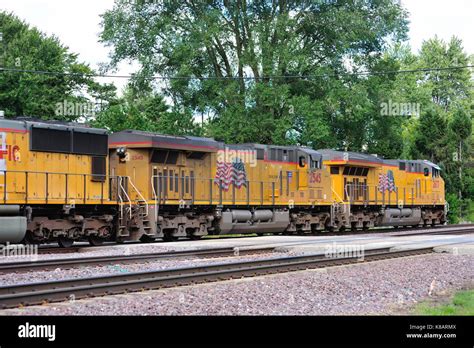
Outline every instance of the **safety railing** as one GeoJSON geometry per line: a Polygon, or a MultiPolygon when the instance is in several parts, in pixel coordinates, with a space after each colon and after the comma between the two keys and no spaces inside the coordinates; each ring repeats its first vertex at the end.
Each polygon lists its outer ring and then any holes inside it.
{"type": "Polygon", "coordinates": [[[309,204],[312,202],[323,202],[329,197],[323,198],[322,190],[318,195],[310,193],[317,191],[317,189],[309,186],[297,189],[299,183],[295,180],[271,181],[247,180],[243,179],[237,180],[226,180],[218,178],[207,178],[176,175],[171,176],[159,175],[152,175],[150,183],[150,197],[154,202],[156,212],[159,208],[159,206],[168,202],[177,202],[183,205],[191,205],[197,202],[205,202],[212,205],[220,206],[229,204],[236,205],[286,205],[294,203],[300,203],[309,204]]]}
{"type": "Polygon", "coordinates": [[[183,176],[175,176],[153,175],[151,178],[151,186],[152,198],[155,202],[155,210],[159,208],[158,206],[168,201],[179,201],[186,205],[193,204],[197,201],[206,201],[210,204],[221,205],[227,203],[248,205],[252,203],[268,204],[270,202],[273,204],[282,204],[278,199],[282,197],[289,198],[285,193],[286,189],[283,190],[284,195],[280,195],[279,182],[241,180],[237,182],[220,179],[210,178],[203,178],[183,176]],[[170,186],[170,179],[174,183],[170,186]]]}
{"type": "Polygon", "coordinates": [[[31,171],[4,170],[0,172],[0,196],[5,205],[9,201],[22,201],[26,204],[41,201],[48,203],[63,203],[65,204],[78,203],[98,202],[102,203],[110,201],[110,194],[107,190],[107,175],[75,173],[49,172],[31,171]]]}
{"type": "Polygon", "coordinates": [[[407,206],[419,204],[444,204],[444,201],[441,201],[442,196],[442,192],[426,192],[418,185],[410,185],[402,187],[395,186],[383,187],[379,186],[349,183],[344,186],[344,201],[351,203],[349,204],[358,203],[380,205],[384,206],[389,205],[407,206]]]}

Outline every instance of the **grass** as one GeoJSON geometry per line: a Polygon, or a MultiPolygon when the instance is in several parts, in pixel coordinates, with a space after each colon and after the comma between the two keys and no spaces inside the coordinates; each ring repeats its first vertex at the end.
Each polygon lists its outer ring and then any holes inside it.
{"type": "Polygon", "coordinates": [[[415,307],[415,314],[428,315],[438,315],[442,316],[455,315],[474,315],[474,290],[467,290],[458,292],[450,299],[448,303],[440,304],[436,304],[428,302],[421,303],[415,307]]]}

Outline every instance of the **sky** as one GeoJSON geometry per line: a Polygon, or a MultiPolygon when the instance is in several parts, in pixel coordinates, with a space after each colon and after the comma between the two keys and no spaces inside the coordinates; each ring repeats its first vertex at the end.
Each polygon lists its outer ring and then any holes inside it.
{"type": "MultiPolygon", "coordinates": [[[[27,22],[49,35],[53,34],[57,36],[63,44],[69,47],[73,53],[78,53],[81,61],[88,63],[95,69],[101,63],[107,62],[109,50],[98,42],[98,34],[101,30],[100,23],[100,14],[113,7],[114,0],[83,0],[79,1],[63,0],[0,0],[0,9],[12,12],[27,22]]],[[[423,41],[436,35],[447,41],[454,35],[462,40],[467,53],[474,54],[474,20],[471,16],[474,12],[474,0],[401,0],[402,5],[409,11],[409,43],[414,51],[419,50],[423,41]]],[[[115,74],[128,75],[136,71],[136,65],[123,62],[115,74]]],[[[120,90],[127,81],[123,79],[105,79],[99,82],[114,82],[120,90]]]]}

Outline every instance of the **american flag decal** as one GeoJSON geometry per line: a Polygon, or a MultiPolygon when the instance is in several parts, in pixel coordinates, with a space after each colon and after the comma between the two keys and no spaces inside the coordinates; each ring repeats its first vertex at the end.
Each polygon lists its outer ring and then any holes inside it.
{"type": "Polygon", "coordinates": [[[246,186],[247,177],[244,163],[239,159],[230,163],[217,161],[217,169],[216,174],[214,179],[214,183],[218,186],[222,179],[222,188],[224,191],[228,191],[231,184],[234,184],[235,187],[239,189],[243,186],[246,186]]]}
{"type": "Polygon", "coordinates": [[[379,177],[378,188],[380,192],[382,192],[386,191],[393,192],[395,191],[395,182],[393,172],[393,171],[388,169],[387,174],[381,173],[380,172],[379,177]]]}

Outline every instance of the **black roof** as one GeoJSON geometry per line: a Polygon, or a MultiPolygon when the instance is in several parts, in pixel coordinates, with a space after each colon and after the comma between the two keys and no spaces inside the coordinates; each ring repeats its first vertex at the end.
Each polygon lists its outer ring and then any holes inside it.
{"type": "Polygon", "coordinates": [[[122,145],[130,147],[147,148],[158,148],[184,150],[204,152],[214,152],[218,150],[221,143],[218,142],[211,138],[188,136],[175,136],[143,131],[129,130],[125,130],[113,134],[109,136],[109,146],[113,147],[122,145]]]}
{"type": "Polygon", "coordinates": [[[29,131],[33,128],[67,130],[71,131],[72,130],[79,132],[85,133],[104,134],[108,134],[107,130],[99,128],[93,128],[85,124],[78,123],[57,121],[51,120],[43,120],[26,117],[19,117],[21,118],[10,119],[0,118],[0,128],[11,129],[17,131],[29,131]]]}
{"type": "Polygon", "coordinates": [[[364,162],[369,164],[380,165],[383,163],[383,158],[373,155],[364,153],[360,153],[349,151],[338,151],[329,149],[316,150],[323,155],[323,161],[334,161],[357,162],[364,162]]]}

